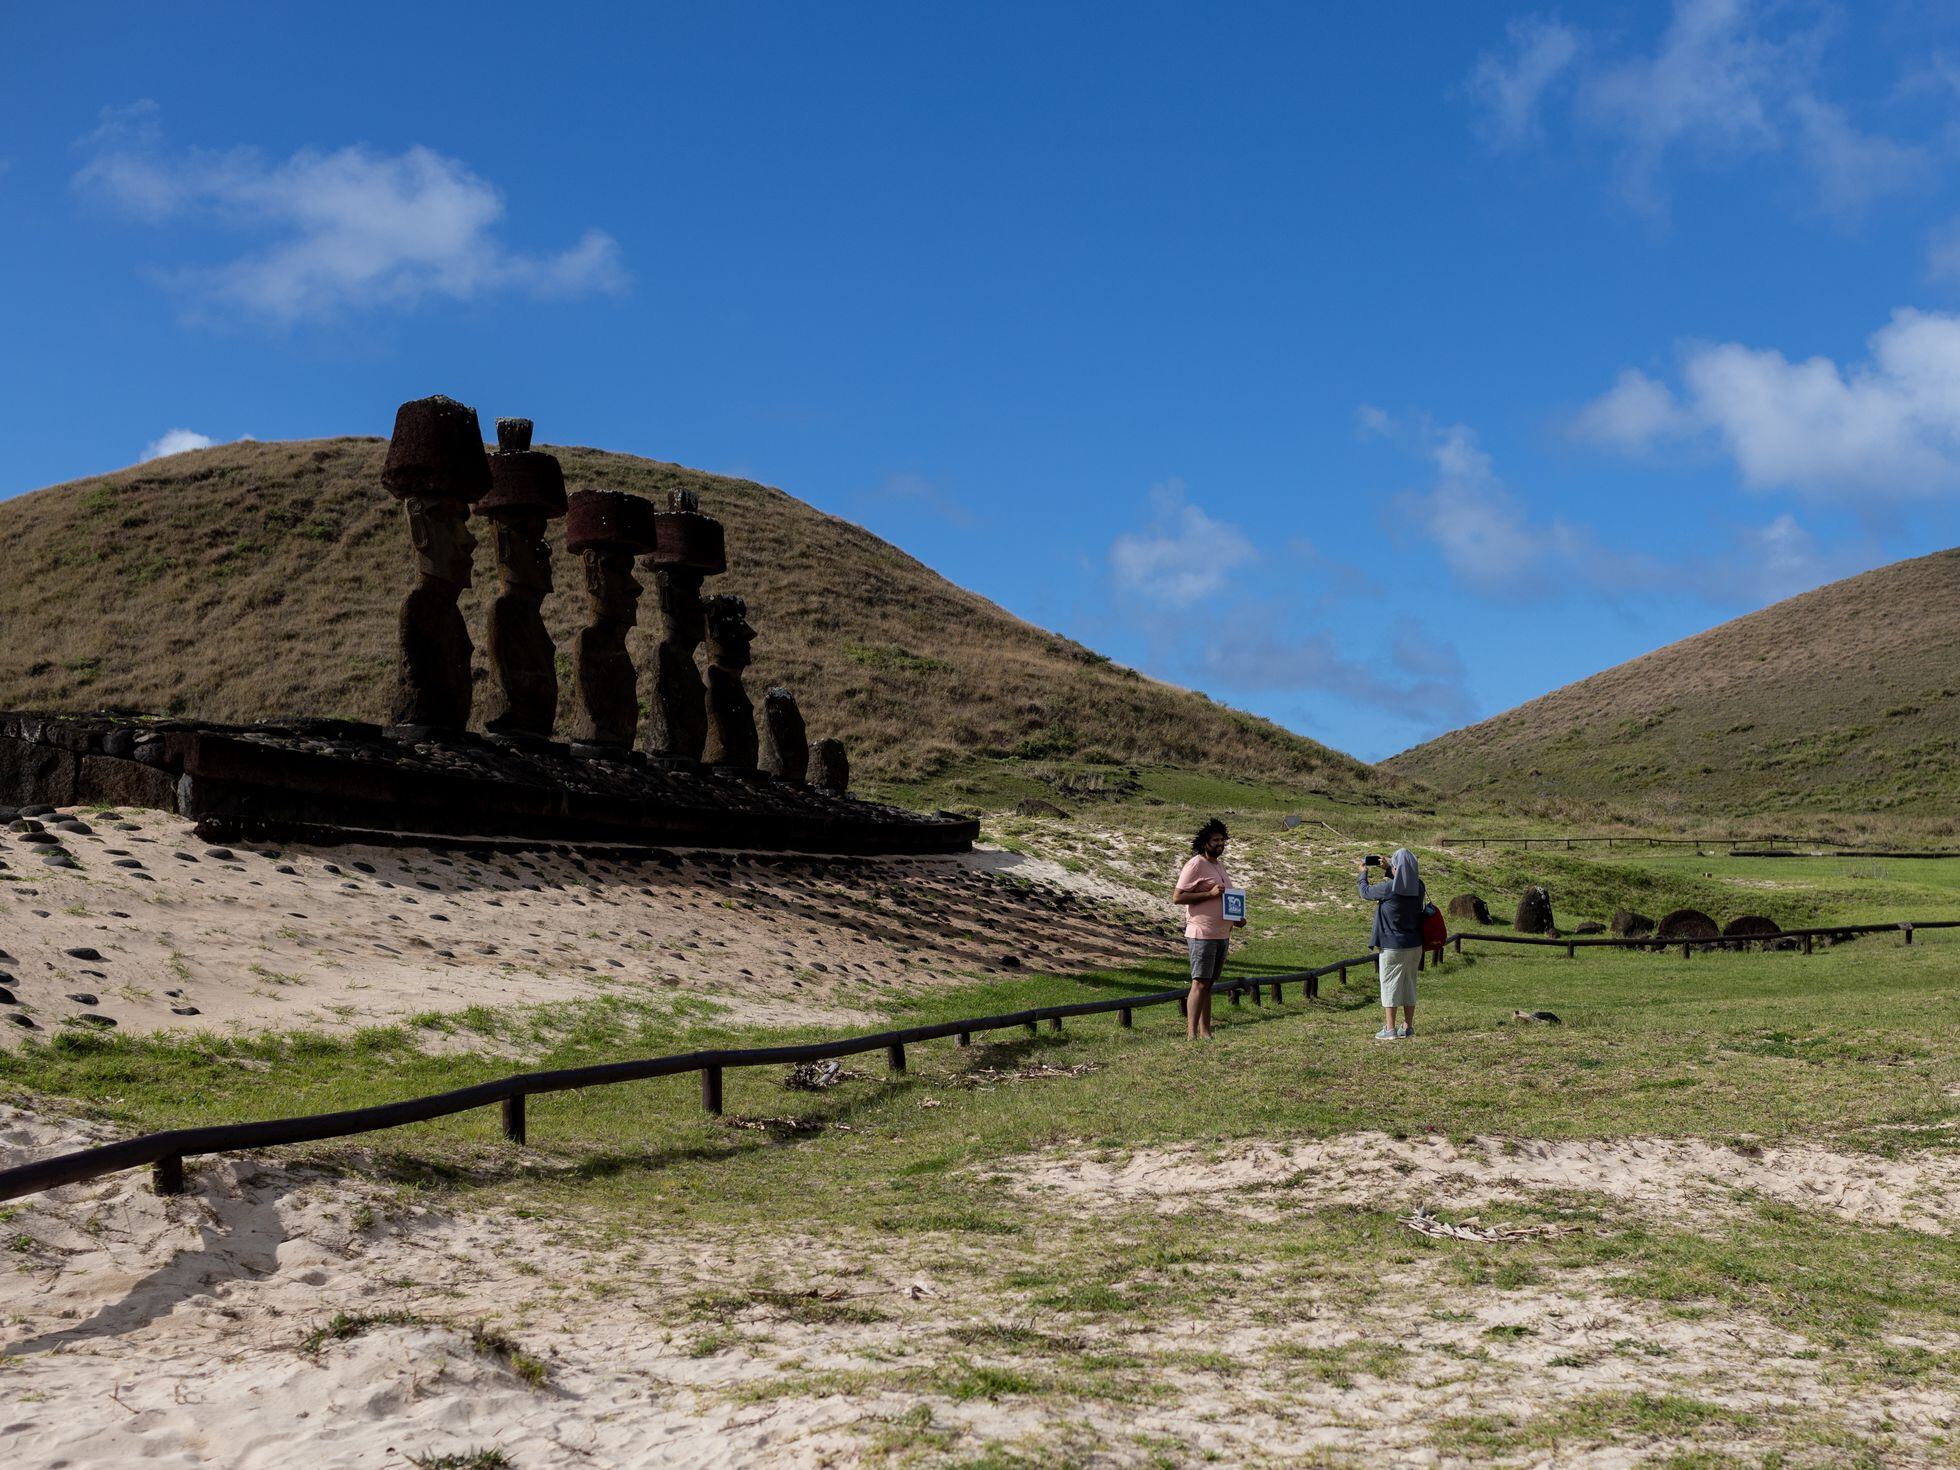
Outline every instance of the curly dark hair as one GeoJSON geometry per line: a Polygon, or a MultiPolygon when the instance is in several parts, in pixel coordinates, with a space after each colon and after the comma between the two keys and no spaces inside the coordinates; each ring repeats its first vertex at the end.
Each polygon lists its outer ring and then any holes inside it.
{"type": "Polygon", "coordinates": [[[1191,852],[1202,855],[1211,837],[1216,836],[1230,838],[1225,824],[1214,816],[1201,826],[1192,839],[1191,852]]]}

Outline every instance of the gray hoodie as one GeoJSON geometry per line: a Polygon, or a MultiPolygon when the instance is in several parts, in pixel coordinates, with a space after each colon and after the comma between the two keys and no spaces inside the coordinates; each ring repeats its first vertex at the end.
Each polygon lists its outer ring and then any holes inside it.
{"type": "Polygon", "coordinates": [[[1389,859],[1391,875],[1388,881],[1372,884],[1367,881],[1365,871],[1358,875],[1359,897],[1378,902],[1370,942],[1376,949],[1408,949],[1422,947],[1425,888],[1420,880],[1416,856],[1405,848],[1397,848],[1389,859]]]}

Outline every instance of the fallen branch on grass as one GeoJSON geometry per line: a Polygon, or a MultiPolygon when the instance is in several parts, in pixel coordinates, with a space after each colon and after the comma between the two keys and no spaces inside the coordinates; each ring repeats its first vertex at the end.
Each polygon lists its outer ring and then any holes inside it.
{"type": "Polygon", "coordinates": [[[1481,1226],[1472,1216],[1457,1224],[1445,1221],[1419,1207],[1408,1216],[1400,1219],[1399,1223],[1419,1233],[1436,1238],[1456,1239],[1482,1243],[1492,1243],[1554,1238],[1578,1232],[1581,1228],[1578,1224],[1563,1223],[1505,1226],[1481,1226]]]}

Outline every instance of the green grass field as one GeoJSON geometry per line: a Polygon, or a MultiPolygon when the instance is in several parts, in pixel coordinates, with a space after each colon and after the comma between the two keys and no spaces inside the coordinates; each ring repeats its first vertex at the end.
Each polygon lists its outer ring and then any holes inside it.
{"type": "MultiPolygon", "coordinates": [[[[657,1323],[689,1354],[768,1362],[728,1391],[749,1405],[826,1395],[915,1405],[866,1429],[865,1457],[891,1464],[1060,1465],[1258,1458],[1151,1418],[1223,1404],[1256,1426],[1292,1396],[1333,1395],[1357,1407],[1411,1395],[1439,1405],[1395,1432],[1445,1463],[1554,1463],[1619,1444],[1639,1463],[1676,1466],[1954,1464],[1953,1418],[1927,1412],[1960,1385],[1960,1240],[1947,1231],[1872,1220],[1760,1190],[1709,1184],[1684,1207],[1656,1208],[1584,1179],[1585,1148],[1708,1146],[1719,1159],[1807,1149],[1877,1172],[1951,1162],[1960,1115],[1960,934],[1928,933],[1911,946],[1886,934],[1803,954],[1563,953],[1486,948],[1424,975],[1416,1041],[1381,1045],[1369,975],[1279,1004],[1221,1006],[1215,1043],[1186,1043],[1175,1008],[1069,1022],[1065,1031],[913,1046],[903,1077],[868,1052],[827,1092],[791,1091],[780,1068],[730,1071],[723,1118],[703,1114],[693,1076],[531,1099],[528,1149],[502,1143],[494,1110],[281,1156],[387,1180],[402,1208],[505,1209],[549,1227],[603,1274],[553,1283],[563,1293],[643,1289],[669,1241],[727,1253],[717,1284],[663,1297],[657,1323]],[[1431,1138],[1480,1155],[1572,1145],[1576,1180],[1471,1209],[1444,1180],[1405,1198],[1378,1180],[1329,1196],[1331,1167],[1249,1167],[1260,1153],[1323,1145],[1382,1150],[1431,1138]],[[815,1241],[831,1274],[930,1269],[949,1305],[810,1293],[815,1241]],[[1504,1245],[1426,1237],[1399,1223],[1415,1200],[1447,1217],[1573,1228],[1504,1245]],[[1064,1184],[1159,1166],[1237,1181],[1169,1200],[1064,1184]],[[949,1425],[950,1405],[1044,1406],[1071,1426],[1048,1437],[949,1425]],[[1518,1024],[1515,1009],[1556,1011],[1561,1025],[1518,1024]],[[1605,1325],[1568,1346],[1579,1319],[1605,1325]]],[[[0,1099],[36,1109],[73,1109],[132,1130],[337,1108],[453,1087],[514,1070],[492,1043],[538,1067],[836,1034],[728,1029],[705,1002],[679,1014],[615,1000],[565,1008],[480,1010],[350,1037],[141,1038],[70,1035],[0,1057],[0,1099]]],[[[1960,863],[1424,852],[1433,887],[1503,896],[1530,880],[1550,884],[1562,923],[1632,905],[1767,913],[1787,925],[1954,915],[1960,863]]],[[[1367,910],[1349,897],[1345,852],[1295,853],[1278,803],[1228,811],[1239,861],[1270,876],[1256,923],[1228,974],[1274,973],[1360,951],[1367,910]]],[[[1158,790],[1125,797],[1099,828],[989,817],[1004,835],[1124,882],[1146,882],[1196,810],[1158,790]]],[[[1179,956],[1131,970],[938,987],[887,1004],[898,1025],[1177,985],[1179,956]]],[[[1318,1448],[1319,1464],[1371,1464],[1361,1450],[1318,1448]]]]}

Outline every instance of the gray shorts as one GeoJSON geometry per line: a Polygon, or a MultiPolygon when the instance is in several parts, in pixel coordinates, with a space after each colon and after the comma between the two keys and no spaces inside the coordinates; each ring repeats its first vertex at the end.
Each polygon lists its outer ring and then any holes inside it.
{"type": "Polygon", "coordinates": [[[1190,962],[1190,976],[1193,981],[1216,982],[1222,974],[1222,968],[1229,945],[1229,939],[1211,939],[1187,938],[1190,962]]]}

